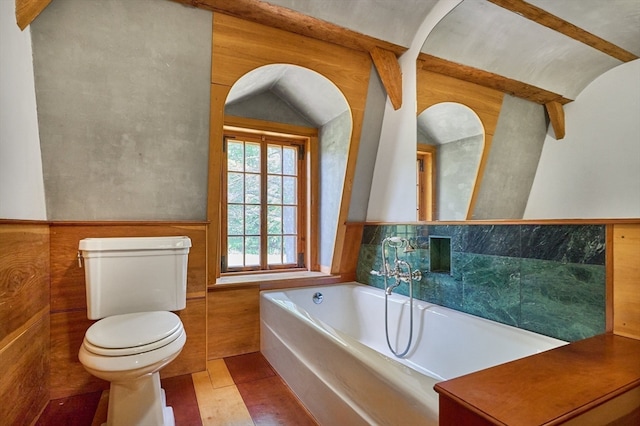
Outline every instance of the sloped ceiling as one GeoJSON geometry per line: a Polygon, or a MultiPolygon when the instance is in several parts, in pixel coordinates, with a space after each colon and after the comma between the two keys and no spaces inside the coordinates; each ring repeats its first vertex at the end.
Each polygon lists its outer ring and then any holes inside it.
{"type": "MultiPolygon", "coordinates": [[[[422,53],[458,64],[469,66],[555,93],[569,100],[575,99],[583,89],[597,77],[616,66],[640,56],[640,0],[499,0],[464,0],[437,25],[426,40],[422,49],[422,53]],[[522,6],[533,10],[539,21],[525,17],[527,13],[520,12],[522,6]],[[622,60],[619,54],[611,53],[612,49],[622,50],[622,60]],[[553,22],[561,22],[554,28],[553,22]]],[[[419,26],[437,1],[433,0],[268,0],[267,3],[292,10],[386,42],[408,47],[419,26]]],[[[252,90],[271,90],[307,115],[316,110],[322,110],[321,117],[309,117],[311,122],[321,122],[342,112],[331,100],[319,95],[322,85],[306,79],[297,70],[267,73],[243,80],[241,86],[234,88],[234,96],[249,96],[252,90]]]]}

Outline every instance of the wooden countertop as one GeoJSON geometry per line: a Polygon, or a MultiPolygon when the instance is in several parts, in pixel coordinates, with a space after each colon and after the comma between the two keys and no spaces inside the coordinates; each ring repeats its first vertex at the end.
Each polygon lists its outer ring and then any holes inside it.
{"type": "MultiPolygon", "coordinates": [[[[548,351],[437,384],[434,389],[440,394],[442,419],[442,403],[449,404],[447,412],[465,411],[480,420],[476,424],[534,425],[556,425],[576,417],[601,404],[619,396],[632,389],[640,387],[640,341],[612,334],[603,334],[548,351]]],[[[633,419],[640,414],[640,396],[635,390],[632,395],[633,419]]]]}

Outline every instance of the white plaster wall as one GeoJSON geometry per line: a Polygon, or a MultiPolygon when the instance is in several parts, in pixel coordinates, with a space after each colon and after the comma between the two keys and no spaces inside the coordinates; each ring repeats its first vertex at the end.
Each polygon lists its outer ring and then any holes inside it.
{"type": "Polygon", "coordinates": [[[402,88],[403,102],[401,108],[395,110],[388,99],[386,103],[371,189],[367,213],[367,221],[403,222],[416,220],[416,178],[417,124],[416,89],[416,60],[422,46],[428,35],[442,18],[463,0],[439,0],[427,16],[416,33],[409,49],[399,59],[402,75],[402,88]]]}
{"type": "Polygon", "coordinates": [[[15,21],[15,2],[11,0],[0,0],[0,218],[17,219],[46,220],[46,214],[41,156],[39,139],[35,93],[30,27],[21,32],[15,21]]]}
{"type": "Polygon", "coordinates": [[[575,101],[565,106],[566,137],[558,141],[553,138],[553,129],[548,132],[524,215],[524,219],[556,218],[640,218],[640,60],[635,60],[612,69],[595,80],[581,92],[575,101]]]}

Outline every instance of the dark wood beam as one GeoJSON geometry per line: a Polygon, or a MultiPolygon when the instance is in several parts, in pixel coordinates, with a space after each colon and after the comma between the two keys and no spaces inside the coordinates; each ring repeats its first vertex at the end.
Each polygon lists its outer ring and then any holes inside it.
{"type": "Polygon", "coordinates": [[[422,53],[418,57],[422,69],[456,78],[460,80],[466,81],[490,88],[544,105],[553,101],[563,105],[573,101],[559,94],[545,90],[529,84],[479,69],[449,61],[422,53]]]}
{"type": "Polygon", "coordinates": [[[19,28],[23,30],[48,6],[51,0],[15,0],[15,5],[16,21],[19,28]]]}
{"type": "Polygon", "coordinates": [[[639,57],[623,49],[560,18],[540,8],[530,4],[522,0],[487,0],[497,5],[553,30],[563,34],[578,41],[594,48],[623,62],[628,62],[637,59],[639,57]]]}
{"type": "Polygon", "coordinates": [[[392,52],[397,56],[405,52],[407,48],[356,32],[339,26],[283,7],[277,6],[258,0],[172,0],[179,3],[228,15],[269,26],[312,38],[336,44],[341,46],[368,53],[377,47],[392,52]]]}

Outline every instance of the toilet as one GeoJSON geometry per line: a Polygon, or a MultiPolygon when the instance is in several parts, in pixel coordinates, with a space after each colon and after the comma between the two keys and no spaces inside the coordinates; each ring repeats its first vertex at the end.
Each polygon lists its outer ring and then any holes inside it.
{"type": "Polygon", "coordinates": [[[161,388],[159,371],[178,356],[186,342],[186,334],[180,318],[173,312],[186,308],[187,261],[191,240],[187,237],[125,237],[121,238],[88,238],[80,241],[78,257],[85,274],[88,319],[98,320],[87,329],[79,354],[79,360],[90,374],[110,382],[107,422],[107,426],[160,425],[175,425],[172,407],[166,406],[165,391],[161,388]]]}

